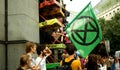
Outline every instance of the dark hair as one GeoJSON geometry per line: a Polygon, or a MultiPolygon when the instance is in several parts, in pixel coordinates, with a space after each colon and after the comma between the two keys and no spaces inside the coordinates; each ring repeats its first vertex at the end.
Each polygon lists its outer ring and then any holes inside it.
{"type": "Polygon", "coordinates": [[[77,50],[76,49],[73,44],[66,44],[66,48],[65,49],[69,55],[71,55],[75,53],[73,52],[77,50]]]}
{"type": "Polygon", "coordinates": [[[95,54],[90,54],[88,57],[87,70],[98,70],[97,59],[97,55],[95,54]],[[92,65],[94,66],[91,66],[92,65]]]}
{"type": "Polygon", "coordinates": [[[20,61],[20,66],[22,66],[22,67],[26,65],[28,60],[29,60],[29,56],[27,54],[23,54],[22,56],[21,54],[20,61]]]}
{"type": "Polygon", "coordinates": [[[46,47],[46,45],[44,44],[40,45],[39,43],[37,46],[37,49],[36,50],[38,55],[42,54],[41,53],[41,51],[43,51],[46,47]]]}

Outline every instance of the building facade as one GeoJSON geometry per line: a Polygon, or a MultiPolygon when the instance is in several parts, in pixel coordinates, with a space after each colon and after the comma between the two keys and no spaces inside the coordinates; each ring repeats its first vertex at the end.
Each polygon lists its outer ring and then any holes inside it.
{"type": "Polygon", "coordinates": [[[100,18],[105,18],[106,20],[110,20],[111,18],[112,17],[113,17],[115,13],[120,12],[120,2],[118,2],[118,3],[111,7],[102,12],[98,14],[97,15],[98,20],[100,18]]]}
{"type": "Polygon", "coordinates": [[[120,12],[120,0],[101,0],[94,8],[97,15],[98,20],[100,18],[105,18],[105,20],[110,20],[111,18],[112,17],[113,17],[115,13],[120,12]]]}

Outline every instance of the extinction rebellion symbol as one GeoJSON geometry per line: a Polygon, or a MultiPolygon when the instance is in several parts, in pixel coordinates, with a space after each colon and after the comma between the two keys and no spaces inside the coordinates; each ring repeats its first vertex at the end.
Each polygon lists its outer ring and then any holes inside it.
{"type": "Polygon", "coordinates": [[[76,41],[76,43],[83,45],[88,45],[92,44],[98,39],[99,35],[99,28],[97,23],[94,18],[93,18],[89,16],[81,16],[81,17],[74,21],[73,25],[72,26],[71,32],[72,32],[71,36],[74,41],[76,41]]]}

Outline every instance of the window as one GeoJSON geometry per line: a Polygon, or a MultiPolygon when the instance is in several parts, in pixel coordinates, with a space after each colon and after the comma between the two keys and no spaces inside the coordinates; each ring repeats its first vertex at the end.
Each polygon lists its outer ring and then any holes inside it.
{"type": "Polygon", "coordinates": [[[112,12],[115,13],[115,11],[112,12]]]}
{"type": "Polygon", "coordinates": [[[111,13],[108,14],[111,15],[111,13]]]}
{"type": "Polygon", "coordinates": [[[106,16],[108,16],[107,13],[106,16]]]}
{"type": "Polygon", "coordinates": [[[119,8],[116,10],[119,11],[119,8]]]}

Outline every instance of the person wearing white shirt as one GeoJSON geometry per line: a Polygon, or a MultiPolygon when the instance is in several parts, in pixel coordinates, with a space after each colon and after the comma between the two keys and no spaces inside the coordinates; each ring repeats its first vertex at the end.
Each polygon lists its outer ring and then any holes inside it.
{"type": "Polygon", "coordinates": [[[52,52],[48,47],[45,46],[47,45],[38,45],[37,50],[38,57],[36,59],[36,64],[40,69],[41,70],[47,70],[46,67],[46,58],[53,53],[52,52]]]}
{"type": "Polygon", "coordinates": [[[120,70],[120,65],[119,60],[116,56],[114,59],[114,61],[111,67],[111,70],[120,70]]]}
{"type": "Polygon", "coordinates": [[[37,66],[35,64],[35,59],[33,58],[33,54],[35,54],[36,50],[36,45],[37,47],[36,43],[30,41],[26,43],[26,50],[25,48],[26,52],[27,56],[28,54],[30,61],[31,59],[31,62],[29,66],[29,69],[36,70],[37,70],[37,66]]]}
{"type": "Polygon", "coordinates": [[[120,70],[120,68],[119,59],[117,57],[115,60],[115,66],[116,70],[120,70]]]}

